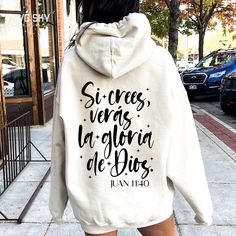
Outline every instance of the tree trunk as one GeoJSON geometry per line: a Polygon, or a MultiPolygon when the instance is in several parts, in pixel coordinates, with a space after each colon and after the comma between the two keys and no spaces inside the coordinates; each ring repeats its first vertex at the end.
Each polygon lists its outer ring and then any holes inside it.
{"type": "Polygon", "coordinates": [[[205,37],[206,29],[199,29],[199,33],[198,31],[199,35],[199,62],[204,56],[204,39],[205,37]]]}
{"type": "Polygon", "coordinates": [[[177,60],[177,56],[178,38],[178,33],[180,17],[180,11],[179,9],[180,5],[180,1],[178,0],[174,0],[170,1],[168,6],[169,8],[170,17],[169,18],[169,42],[168,49],[172,56],[175,61],[177,60]]]}

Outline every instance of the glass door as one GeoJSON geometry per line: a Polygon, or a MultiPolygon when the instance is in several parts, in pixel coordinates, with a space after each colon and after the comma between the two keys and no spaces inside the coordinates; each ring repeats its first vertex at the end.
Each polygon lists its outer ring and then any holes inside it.
{"type": "Polygon", "coordinates": [[[51,1],[42,0],[38,0],[39,24],[39,46],[41,58],[42,66],[41,70],[42,68],[43,85],[44,93],[46,94],[54,90],[57,73],[57,66],[56,51],[57,45],[56,47],[55,30],[55,19],[54,2],[50,0],[51,1]]]}
{"type": "Polygon", "coordinates": [[[0,48],[1,58],[2,74],[2,78],[4,82],[4,93],[5,97],[19,97],[30,96],[31,93],[30,88],[28,68],[28,59],[26,37],[26,31],[24,18],[24,14],[22,10],[23,3],[19,0],[0,0],[0,48]]]}

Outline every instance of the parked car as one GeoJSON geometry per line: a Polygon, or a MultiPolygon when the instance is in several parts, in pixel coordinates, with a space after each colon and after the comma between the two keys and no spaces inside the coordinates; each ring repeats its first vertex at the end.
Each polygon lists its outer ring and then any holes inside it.
{"type": "Polygon", "coordinates": [[[29,88],[26,71],[23,67],[22,69],[11,70],[11,71],[4,75],[3,76],[4,81],[15,84],[14,85],[14,96],[23,95],[29,95],[29,88]]]}
{"type": "Polygon", "coordinates": [[[223,78],[221,82],[220,93],[220,103],[222,110],[226,113],[236,113],[236,69],[235,71],[230,73],[223,78]]]}
{"type": "Polygon", "coordinates": [[[219,90],[222,78],[227,74],[231,73],[231,72],[236,70],[236,49],[228,49],[224,50],[220,49],[211,53],[205,57],[193,68],[185,70],[181,73],[181,77],[184,85],[187,92],[190,97],[194,97],[196,95],[204,95],[202,94],[211,95],[219,95],[219,90]]]}
{"type": "MultiPolygon", "coordinates": [[[[21,69],[12,70],[3,76],[4,81],[15,84],[14,85],[14,95],[12,96],[25,95],[29,95],[29,84],[27,76],[27,73],[25,68],[21,68],[21,69]]],[[[51,84],[49,80],[49,73],[50,73],[48,68],[46,69],[43,68],[42,71],[43,79],[44,91],[48,91],[51,90],[51,84]]]]}

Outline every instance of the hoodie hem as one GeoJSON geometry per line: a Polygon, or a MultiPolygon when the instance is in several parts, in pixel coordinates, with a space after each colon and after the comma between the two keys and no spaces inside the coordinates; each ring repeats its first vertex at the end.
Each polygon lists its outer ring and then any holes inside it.
{"type": "Polygon", "coordinates": [[[150,221],[146,223],[140,224],[134,224],[130,225],[126,224],[118,226],[108,225],[101,226],[95,225],[89,225],[81,223],[80,223],[82,228],[86,233],[93,234],[102,234],[112,232],[122,228],[134,228],[139,229],[137,228],[142,228],[157,224],[162,222],[166,220],[173,215],[173,208],[170,212],[169,210],[168,213],[159,217],[159,218],[150,221]]]}

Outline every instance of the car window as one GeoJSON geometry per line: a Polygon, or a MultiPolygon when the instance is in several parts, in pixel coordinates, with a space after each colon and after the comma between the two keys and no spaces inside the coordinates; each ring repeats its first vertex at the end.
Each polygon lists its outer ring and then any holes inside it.
{"type": "Polygon", "coordinates": [[[197,66],[200,67],[210,67],[210,65],[211,65],[213,60],[213,56],[209,56],[211,57],[207,57],[200,62],[197,66]]]}
{"type": "Polygon", "coordinates": [[[7,59],[2,59],[2,64],[9,64],[9,60],[7,59]]]}
{"type": "Polygon", "coordinates": [[[12,71],[8,73],[3,76],[4,80],[6,80],[8,82],[14,82],[14,80],[13,75],[14,71],[12,71]]]}
{"type": "Polygon", "coordinates": [[[230,62],[235,58],[236,54],[232,53],[220,53],[219,55],[218,53],[215,59],[215,66],[222,65],[223,65],[230,62]]]}
{"type": "Polygon", "coordinates": [[[213,54],[204,58],[197,64],[197,67],[212,67],[221,66],[231,62],[232,61],[236,58],[236,53],[234,52],[231,53],[227,52],[219,52],[221,53],[213,54]]]}
{"type": "Polygon", "coordinates": [[[12,66],[16,66],[16,63],[6,58],[3,58],[2,60],[2,64],[11,65],[12,66]]]}

